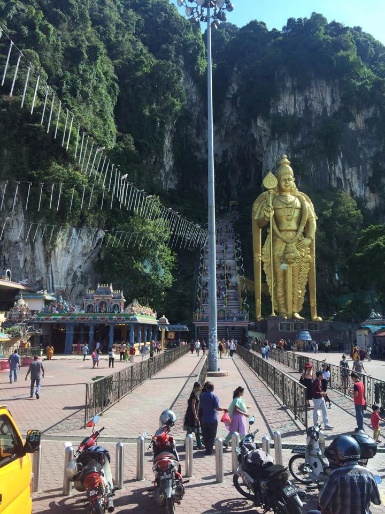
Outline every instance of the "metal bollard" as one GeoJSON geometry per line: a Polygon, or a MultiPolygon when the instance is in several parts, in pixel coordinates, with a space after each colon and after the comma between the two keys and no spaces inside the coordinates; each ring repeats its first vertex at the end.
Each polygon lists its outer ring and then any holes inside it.
{"type": "Polygon", "coordinates": [[[188,477],[192,477],[193,475],[193,438],[191,434],[187,434],[189,435],[186,435],[185,446],[185,463],[186,461],[185,470],[185,476],[188,477]]]}
{"type": "Polygon", "coordinates": [[[122,442],[118,442],[116,445],[116,457],[115,474],[115,478],[116,486],[118,489],[122,489],[123,487],[124,463],[124,446],[122,442]]]}
{"type": "Polygon", "coordinates": [[[65,459],[64,468],[63,489],[63,495],[68,496],[72,494],[72,482],[66,478],[66,467],[68,463],[72,460],[74,455],[74,451],[72,446],[69,446],[65,448],[65,459]]]}
{"type": "Polygon", "coordinates": [[[231,440],[232,448],[232,472],[235,473],[238,467],[238,454],[236,450],[239,448],[240,440],[240,438],[239,433],[235,432],[232,435],[232,442],[231,440]]]}
{"type": "Polygon", "coordinates": [[[42,453],[42,447],[40,444],[38,450],[36,453],[33,454],[32,470],[34,479],[33,480],[33,492],[40,492],[41,467],[42,453]]]}
{"type": "Polygon", "coordinates": [[[283,465],[282,450],[281,432],[277,431],[273,434],[274,439],[275,459],[275,464],[278,464],[283,465]]]}
{"type": "Polygon", "coordinates": [[[216,438],[215,441],[215,453],[216,475],[216,482],[219,483],[223,483],[224,481],[223,457],[223,443],[221,438],[216,438]]]}
{"type": "Polygon", "coordinates": [[[144,442],[145,444],[145,440],[143,436],[139,436],[137,440],[137,474],[136,478],[139,482],[144,480],[144,463],[145,447],[144,442]]]}
{"type": "Polygon", "coordinates": [[[262,441],[262,450],[269,454],[270,454],[270,437],[268,436],[263,436],[262,441]]]}

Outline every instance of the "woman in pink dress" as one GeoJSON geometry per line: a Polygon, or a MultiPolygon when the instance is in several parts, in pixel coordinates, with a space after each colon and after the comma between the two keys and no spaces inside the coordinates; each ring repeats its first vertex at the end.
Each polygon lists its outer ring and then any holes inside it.
{"type": "Polygon", "coordinates": [[[233,400],[229,407],[228,412],[229,417],[231,418],[231,422],[228,426],[229,433],[226,437],[223,443],[224,448],[228,448],[233,432],[238,432],[241,441],[246,434],[248,429],[248,421],[249,415],[247,411],[250,407],[246,405],[243,399],[244,388],[240,386],[233,392],[233,400]]]}

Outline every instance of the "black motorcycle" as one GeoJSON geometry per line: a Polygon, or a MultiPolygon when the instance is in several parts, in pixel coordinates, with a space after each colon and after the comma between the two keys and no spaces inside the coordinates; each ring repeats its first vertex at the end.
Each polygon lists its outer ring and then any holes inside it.
{"type": "Polygon", "coordinates": [[[238,451],[238,467],[233,477],[234,486],[241,495],[254,502],[255,506],[263,508],[265,513],[270,510],[277,514],[301,514],[303,505],[302,499],[306,498],[306,493],[290,482],[288,468],[282,465],[274,464],[270,455],[259,449],[258,445],[254,442],[254,433],[249,433],[240,444],[238,451]]]}

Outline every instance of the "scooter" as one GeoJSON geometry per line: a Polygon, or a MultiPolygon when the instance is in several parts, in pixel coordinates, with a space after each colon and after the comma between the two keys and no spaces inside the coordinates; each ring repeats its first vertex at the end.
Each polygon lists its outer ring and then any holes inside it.
{"type": "Polygon", "coordinates": [[[185,493],[184,482],[181,473],[181,468],[173,437],[169,435],[170,429],[175,423],[176,419],[175,415],[171,410],[163,411],[160,417],[160,427],[152,438],[152,441],[149,448],[153,448],[153,470],[155,474],[154,487],[154,501],[160,507],[166,507],[168,514],[175,514],[175,504],[180,504],[185,493]]]}
{"type": "MultiPolygon", "coordinates": [[[[333,453],[329,452],[327,446],[325,449],[325,438],[320,424],[307,429],[307,443],[305,447],[298,447],[292,450],[295,455],[289,461],[289,470],[293,477],[300,482],[306,484],[319,484],[325,482],[332,471],[338,467],[338,464],[333,461],[333,453]]],[[[360,447],[360,456],[359,465],[367,466],[368,459],[375,457],[377,446],[374,440],[368,436],[362,431],[358,431],[350,434],[358,443],[360,447]]]]}
{"type": "Polygon", "coordinates": [[[87,514],[103,514],[107,511],[111,513],[114,511],[114,505],[112,497],[114,496],[114,489],[110,463],[110,456],[108,450],[101,446],[96,445],[98,437],[104,429],[104,426],[98,431],[94,431],[95,425],[100,418],[96,415],[90,424],[92,427],[92,432],[91,436],[85,438],[79,445],[72,460],[66,465],[66,475],[67,479],[74,482],[75,489],[80,492],[86,492],[88,505],[87,508],[87,514]]]}
{"type": "Polygon", "coordinates": [[[262,507],[265,513],[270,510],[277,514],[302,514],[303,500],[307,494],[288,480],[289,476],[288,468],[281,465],[274,465],[273,460],[270,455],[259,449],[259,445],[255,441],[255,434],[258,430],[251,432],[250,426],[254,421],[251,416],[249,423],[249,432],[242,441],[237,449],[238,457],[238,467],[233,477],[233,483],[238,492],[245,497],[253,501],[256,507],[262,507]]]}

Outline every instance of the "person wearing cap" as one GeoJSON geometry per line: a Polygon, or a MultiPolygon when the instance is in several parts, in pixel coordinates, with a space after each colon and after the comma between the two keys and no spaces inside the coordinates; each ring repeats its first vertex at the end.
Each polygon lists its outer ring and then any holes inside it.
{"type": "Polygon", "coordinates": [[[301,377],[300,382],[305,386],[307,390],[306,394],[308,407],[310,407],[310,401],[312,398],[312,392],[313,372],[313,368],[312,364],[308,362],[308,363],[305,364],[305,367],[301,375],[301,377]]]}
{"type": "Polygon", "coordinates": [[[333,426],[329,425],[329,423],[326,406],[324,397],[328,394],[322,390],[322,371],[317,371],[316,378],[313,382],[312,387],[312,392],[314,408],[313,415],[313,422],[316,426],[318,422],[318,410],[321,410],[325,430],[329,430],[333,429],[333,426]]]}

